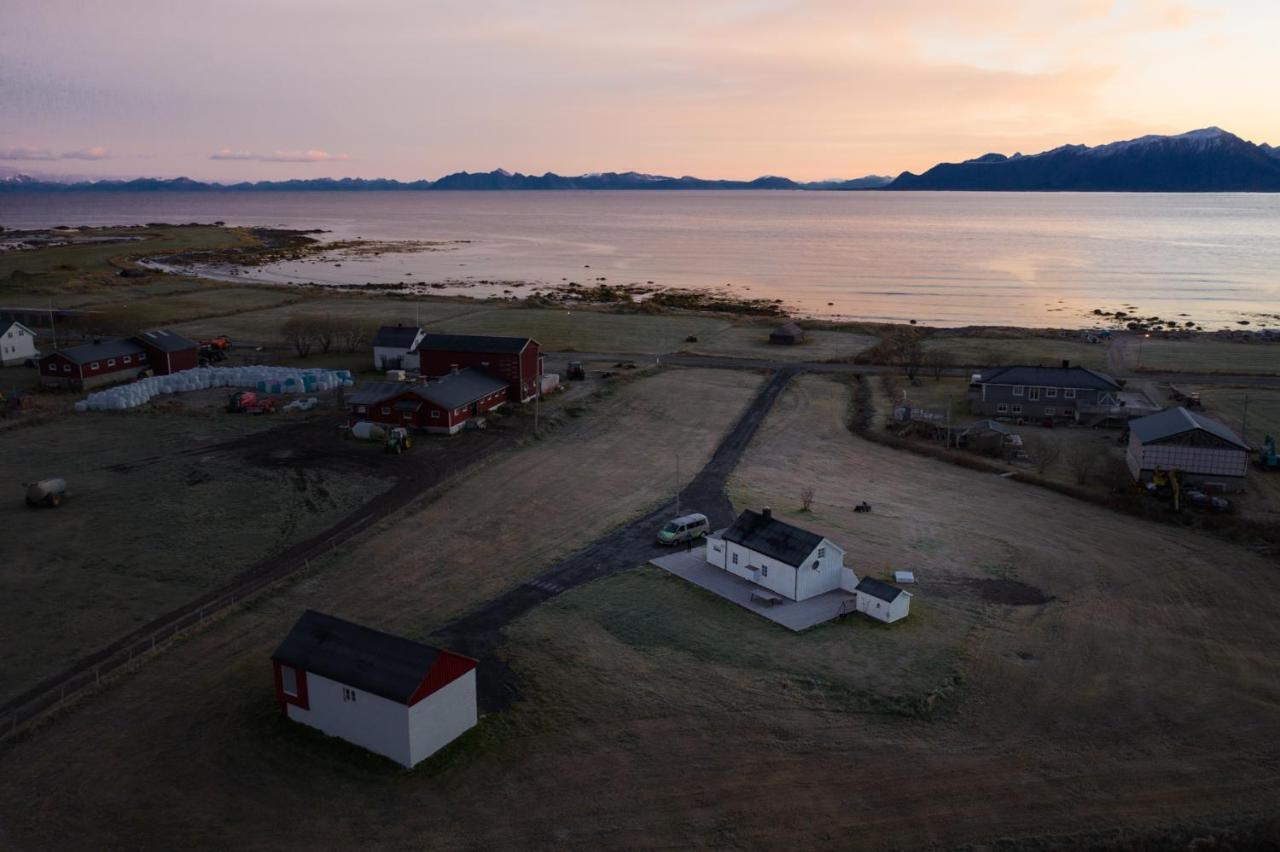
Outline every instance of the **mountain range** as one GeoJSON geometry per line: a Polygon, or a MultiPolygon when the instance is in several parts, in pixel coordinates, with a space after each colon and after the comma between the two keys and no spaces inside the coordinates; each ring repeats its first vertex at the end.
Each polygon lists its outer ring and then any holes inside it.
{"type": "Polygon", "coordinates": [[[1280,148],[1250,142],[1215,126],[1172,136],[1150,136],[1095,146],[1067,145],[1034,155],[992,153],[959,163],[941,163],[919,175],[905,171],[885,188],[894,190],[1196,192],[1280,192],[1280,148]]]}
{"type": "Polygon", "coordinates": [[[300,180],[245,182],[226,184],[196,181],[189,178],[82,181],[65,183],[18,175],[0,179],[0,191],[62,192],[67,191],[120,192],[183,191],[192,192],[239,191],[426,191],[561,190],[690,190],[787,189],[858,190],[884,187],[893,179],[887,176],[871,176],[849,180],[833,180],[803,183],[781,177],[767,176],[748,181],[712,180],[686,176],[680,178],[631,172],[611,172],[566,177],[549,172],[542,175],[528,175],[500,169],[481,173],[459,172],[442,177],[435,181],[421,180],[406,182],[391,179],[323,178],[300,180]]]}
{"type": "Polygon", "coordinates": [[[856,179],[798,182],[785,177],[767,176],[745,181],[651,175],[632,171],[563,176],[549,172],[538,176],[500,169],[481,173],[457,172],[437,179],[405,182],[390,179],[330,178],[221,184],[182,178],[60,182],[21,175],[0,178],[0,192],[31,191],[151,192],[156,191],[479,191],[510,190],[873,190],[1199,192],[1280,192],[1280,148],[1250,142],[1215,126],[1177,135],[1153,135],[1095,146],[1067,145],[1033,155],[992,153],[958,163],[941,163],[918,175],[908,171],[895,178],[874,175],[856,179]]]}

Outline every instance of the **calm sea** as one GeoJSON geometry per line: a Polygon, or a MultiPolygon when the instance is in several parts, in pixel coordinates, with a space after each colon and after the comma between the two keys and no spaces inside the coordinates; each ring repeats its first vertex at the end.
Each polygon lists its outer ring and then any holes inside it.
{"type": "Polygon", "coordinates": [[[511,280],[556,284],[605,278],[612,284],[656,282],[660,286],[719,289],[746,296],[781,299],[797,312],[811,315],[949,325],[984,324],[1090,326],[1092,309],[1135,309],[1140,315],[1193,320],[1215,329],[1246,318],[1259,327],[1280,309],[1280,195],[1216,194],[1211,195],[747,192],[629,192],[421,193],[0,194],[0,225],[7,227],[195,221],[329,229],[335,237],[460,241],[446,250],[264,268],[253,273],[255,279],[328,283],[511,280]]]}

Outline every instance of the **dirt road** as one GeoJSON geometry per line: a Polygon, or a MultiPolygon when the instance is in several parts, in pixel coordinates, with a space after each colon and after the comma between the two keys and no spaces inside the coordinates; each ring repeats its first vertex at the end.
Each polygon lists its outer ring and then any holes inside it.
{"type": "MultiPolygon", "coordinates": [[[[515,694],[515,685],[505,664],[494,656],[495,649],[503,642],[503,628],[535,607],[575,586],[642,564],[663,550],[654,540],[658,527],[677,512],[673,501],[659,507],[571,555],[527,583],[514,588],[433,634],[443,645],[481,660],[478,676],[479,697],[486,712],[502,708],[515,694]]],[[[729,524],[734,511],[725,492],[726,482],[763,420],[797,371],[789,368],[775,372],[720,443],[709,461],[680,494],[680,511],[706,513],[714,530],[729,524]]]]}

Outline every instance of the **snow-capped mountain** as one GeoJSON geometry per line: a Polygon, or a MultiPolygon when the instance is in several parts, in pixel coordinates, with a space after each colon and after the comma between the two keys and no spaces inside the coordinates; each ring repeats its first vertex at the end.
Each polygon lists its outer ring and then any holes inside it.
{"type": "Polygon", "coordinates": [[[904,190],[1082,191],[1280,191],[1280,149],[1254,144],[1222,129],[1210,127],[1175,135],[1152,135],[1094,146],[1066,145],[1039,154],[1006,156],[992,153],[960,163],[942,163],[919,175],[904,171],[888,188],[904,190]]]}

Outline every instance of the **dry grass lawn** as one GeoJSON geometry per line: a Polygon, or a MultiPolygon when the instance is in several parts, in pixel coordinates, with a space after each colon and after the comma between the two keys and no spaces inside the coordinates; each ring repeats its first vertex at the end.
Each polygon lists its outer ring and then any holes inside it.
{"type": "Polygon", "coordinates": [[[1106,343],[1090,344],[1074,338],[1040,337],[996,337],[940,336],[924,341],[924,350],[939,350],[950,356],[952,365],[977,368],[1024,364],[1057,366],[1065,359],[1075,364],[1106,371],[1108,364],[1108,347],[1106,343]]]}
{"type": "Polygon", "coordinates": [[[849,359],[876,343],[878,337],[851,332],[817,329],[806,329],[804,343],[795,345],[774,345],[769,343],[769,334],[783,321],[779,320],[771,323],[749,323],[735,324],[715,333],[700,337],[697,342],[679,344],[680,351],[693,354],[725,356],[794,362],[807,361],[811,362],[849,359]]]}

